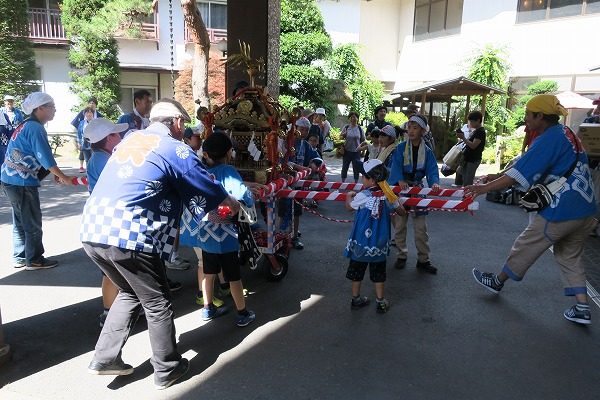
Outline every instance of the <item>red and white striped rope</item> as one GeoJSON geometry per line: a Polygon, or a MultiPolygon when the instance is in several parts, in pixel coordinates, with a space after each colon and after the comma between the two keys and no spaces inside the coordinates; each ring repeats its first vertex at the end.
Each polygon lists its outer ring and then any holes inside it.
{"type": "MultiPolygon", "coordinates": [[[[89,185],[89,183],[87,177],[72,177],[72,181],[73,185],[89,185]]],[[[59,183],[59,178],[56,176],[54,176],[55,182],[59,183]]]]}
{"type": "Polygon", "coordinates": [[[284,187],[292,184],[302,179],[307,176],[310,171],[308,170],[301,170],[297,171],[296,175],[291,177],[287,179],[281,178],[267,184],[267,191],[259,190],[258,198],[272,195],[284,187]]]}
{"type": "MultiPolygon", "coordinates": [[[[423,207],[427,209],[434,210],[472,211],[479,210],[479,203],[473,201],[472,196],[461,200],[444,200],[440,199],[412,198],[400,197],[398,202],[402,205],[414,207],[423,207]]],[[[320,200],[339,201],[346,201],[346,193],[331,192],[302,191],[298,190],[281,189],[275,195],[275,197],[286,198],[320,200]]],[[[426,211],[421,209],[420,211],[426,211]]]]}
{"type": "MultiPolygon", "coordinates": [[[[402,190],[399,186],[392,186],[391,188],[395,193],[403,195],[413,195],[417,194],[422,195],[428,195],[440,197],[457,197],[464,198],[464,190],[460,189],[441,189],[437,192],[430,188],[415,187],[411,187],[406,190],[402,190]]],[[[304,180],[300,180],[294,183],[293,187],[306,187],[324,189],[324,188],[346,190],[363,190],[363,184],[352,183],[332,182],[328,182],[304,180]]]]}

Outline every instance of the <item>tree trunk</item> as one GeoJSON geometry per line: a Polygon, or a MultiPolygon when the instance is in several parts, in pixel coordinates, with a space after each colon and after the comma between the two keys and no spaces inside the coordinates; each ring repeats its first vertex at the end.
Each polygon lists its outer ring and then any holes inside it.
{"type": "Polygon", "coordinates": [[[210,41],[206,26],[199,11],[195,0],[181,0],[181,4],[183,12],[185,24],[188,29],[194,45],[194,54],[192,68],[192,90],[196,106],[196,110],[200,106],[204,106],[210,108],[210,101],[208,89],[208,68],[210,41]]]}

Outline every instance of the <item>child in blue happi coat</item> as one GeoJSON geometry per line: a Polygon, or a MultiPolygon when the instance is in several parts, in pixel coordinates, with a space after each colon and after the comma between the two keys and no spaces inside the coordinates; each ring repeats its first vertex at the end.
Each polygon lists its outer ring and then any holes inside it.
{"type": "MultiPolygon", "coordinates": [[[[204,277],[203,285],[204,305],[202,312],[202,320],[209,320],[223,315],[228,311],[226,306],[216,307],[213,303],[213,296],[215,275],[222,271],[225,278],[229,283],[232,296],[238,312],[237,325],[241,327],[248,325],[255,319],[255,312],[246,309],[238,255],[239,246],[238,239],[238,231],[236,226],[223,210],[219,211],[215,210],[209,213],[200,223],[198,236],[199,240],[199,246],[202,250],[204,277]]],[[[203,142],[203,149],[207,166],[207,170],[214,180],[221,182],[226,191],[247,206],[252,206],[254,202],[254,196],[249,188],[243,182],[239,174],[233,166],[226,164],[231,160],[233,147],[231,139],[223,133],[213,133],[203,142]]]]}
{"type": "Polygon", "coordinates": [[[356,211],[354,222],[343,257],[351,258],[346,276],[352,283],[352,294],[351,309],[356,310],[369,304],[370,300],[366,297],[361,297],[360,292],[361,284],[368,265],[371,279],[375,284],[376,294],[376,313],[386,313],[390,306],[388,301],[384,297],[384,283],[386,279],[386,259],[389,253],[390,223],[390,213],[393,209],[397,214],[402,215],[406,213],[398,200],[391,204],[383,195],[377,196],[373,193],[380,191],[378,182],[387,180],[388,172],[381,160],[373,159],[357,165],[362,175],[363,190],[359,193],[349,192],[346,198],[346,210],[351,211],[356,211]]]}

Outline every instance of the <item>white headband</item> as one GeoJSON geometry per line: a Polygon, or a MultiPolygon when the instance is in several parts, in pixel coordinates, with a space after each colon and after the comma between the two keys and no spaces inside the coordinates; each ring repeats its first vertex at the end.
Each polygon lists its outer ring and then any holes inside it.
{"type": "Polygon", "coordinates": [[[23,102],[21,106],[23,111],[27,114],[31,114],[35,109],[43,105],[50,103],[54,101],[52,97],[45,93],[41,92],[35,92],[28,95],[26,99],[23,102]]]}

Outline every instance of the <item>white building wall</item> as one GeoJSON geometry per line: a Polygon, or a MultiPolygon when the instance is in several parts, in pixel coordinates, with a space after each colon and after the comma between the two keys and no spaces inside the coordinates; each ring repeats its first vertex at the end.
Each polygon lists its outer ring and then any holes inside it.
{"type": "Polygon", "coordinates": [[[464,0],[461,33],[457,35],[413,42],[415,0],[339,0],[316,0],[323,15],[326,27],[335,42],[351,42],[357,33],[353,26],[357,16],[360,20],[358,40],[362,47],[361,54],[365,66],[376,78],[388,83],[388,89],[400,90],[423,82],[449,78],[467,74],[469,67],[469,61],[478,50],[489,44],[507,49],[507,59],[511,66],[508,76],[550,79],[559,82],[559,90],[571,90],[579,92],[600,93],[600,73],[588,71],[593,66],[600,65],[600,53],[593,50],[600,20],[600,14],[516,24],[518,0],[464,0]]]}
{"type": "MultiPolygon", "coordinates": [[[[396,72],[398,64],[399,53],[402,49],[403,44],[399,32],[402,27],[407,25],[407,18],[403,10],[406,4],[413,0],[375,0],[370,2],[360,1],[360,16],[361,20],[360,41],[362,48],[361,55],[365,66],[376,78],[385,82],[394,82],[396,78],[396,72]]],[[[412,26],[412,15],[409,22],[412,26]]]]}
{"type": "Polygon", "coordinates": [[[42,91],[47,93],[55,99],[56,109],[56,113],[54,119],[47,124],[47,131],[50,133],[68,133],[77,131],[69,124],[76,114],[70,110],[77,102],[77,96],[71,93],[69,86],[71,81],[68,75],[69,69],[68,58],[68,52],[64,50],[48,49],[35,49],[36,63],[41,70],[42,91]]]}

